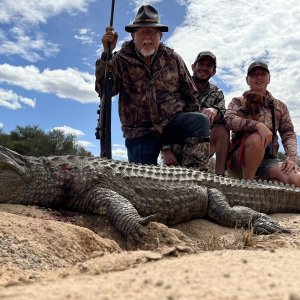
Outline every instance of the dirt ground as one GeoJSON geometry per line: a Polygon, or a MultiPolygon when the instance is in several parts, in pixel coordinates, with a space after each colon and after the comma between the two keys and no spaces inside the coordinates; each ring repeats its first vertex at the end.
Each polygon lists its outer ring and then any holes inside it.
{"type": "Polygon", "coordinates": [[[169,228],[159,223],[150,223],[148,236],[139,245],[127,241],[102,217],[53,210],[29,206],[0,204],[0,299],[41,299],[54,300],[65,299],[158,299],[275,299],[300,300],[300,215],[292,214],[278,214],[273,216],[282,224],[293,230],[291,234],[275,234],[268,236],[255,236],[250,231],[222,227],[208,220],[195,220],[169,228]]]}

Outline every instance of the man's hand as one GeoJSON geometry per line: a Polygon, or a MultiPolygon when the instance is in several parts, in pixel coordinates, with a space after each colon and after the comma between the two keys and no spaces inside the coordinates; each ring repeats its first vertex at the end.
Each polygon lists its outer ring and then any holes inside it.
{"type": "Polygon", "coordinates": [[[206,115],[209,119],[210,120],[210,124],[214,124],[213,123],[218,113],[218,110],[214,108],[204,108],[201,112],[206,115]]]}
{"type": "Polygon", "coordinates": [[[261,137],[261,142],[262,142],[261,146],[265,148],[266,148],[268,144],[272,141],[272,133],[268,127],[264,124],[262,122],[258,122],[256,125],[256,129],[258,133],[261,137]]]}
{"type": "Polygon", "coordinates": [[[163,152],[163,160],[165,165],[170,166],[170,165],[177,166],[178,164],[178,162],[176,158],[172,152],[171,149],[164,149],[163,152]]]}
{"type": "Polygon", "coordinates": [[[282,162],[281,166],[281,170],[288,175],[291,171],[294,171],[296,173],[300,171],[300,169],[297,163],[292,160],[288,159],[290,158],[288,157],[282,162]]]}
{"type": "Polygon", "coordinates": [[[103,36],[102,39],[102,43],[104,48],[104,52],[107,53],[109,52],[109,45],[111,51],[115,49],[117,43],[118,37],[118,33],[113,31],[114,29],[115,28],[108,26],[110,27],[106,27],[106,32],[103,36]]]}

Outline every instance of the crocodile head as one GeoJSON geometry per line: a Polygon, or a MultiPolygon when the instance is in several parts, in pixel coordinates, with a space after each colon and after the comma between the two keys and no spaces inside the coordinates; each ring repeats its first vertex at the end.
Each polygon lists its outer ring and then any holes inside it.
{"type": "Polygon", "coordinates": [[[26,189],[28,180],[26,172],[26,159],[22,156],[15,152],[8,149],[4,147],[0,146],[0,203],[7,202],[14,202],[14,200],[20,199],[25,196],[26,189]]]}

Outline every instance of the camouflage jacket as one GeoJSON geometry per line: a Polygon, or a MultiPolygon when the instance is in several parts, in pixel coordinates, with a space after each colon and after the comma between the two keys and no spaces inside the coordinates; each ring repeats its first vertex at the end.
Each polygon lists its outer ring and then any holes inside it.
{"type": "Polygon", "coordinates": [[[215,108],[219,111],[221,118],[219,119],[223,119],[226,111],[225,105],[225,101],[223,92],[215,85],[211,83],[208,83],[207,87],[202,91],[198,93],[198,102],[200,106],[200,111],[202,111],[204,107],[205,108],[211,107],[215,108]]]}
{"type": "Polygon", "coordinates": [[[119,94],[119,114],[122,126],[123,134],[125,138],[134,138],[149,134],[154,134],[161,133],[163,128],[176,113],[180,111],[198,111],[199,107],[197,103],[197,91],[189,72],[182,58],[173,50],[161,43],[157,51],[154,56],[150,68],[145,64],[143,59],[135,49],[133,41],[123,43],[121,50],[116,53],[110,61],[106,61],[98,59],[96,63],[96,84],[95,89],[101,97],[103,93],[103,85],[105,74],[105,69],[112,72],[114,80],[113,95],[119,94]]]}
{"type": "MultiPolygon", "coordinates": [[[[259,115],[259,121],[251,120],[247,119],[237,116],[237,111],[242,105],[244,98],[243,96],[234,98],[232,100],[229,104],[227,110],[225,114],[225,120],[227,127],[235,133],[240,131],[245,132],[255,132],[255,125],[259,122],[264,123],[272,132],[272,116],[270,107],[270,103],[274,103],[275,121],[275,133],[279,132],[286,155],[292,160],[296,162],[298,161],[297,156],[297,143],[296,134],[286,105],[281,101],[273,97],[270,92],[267,91],[265,102],[263,106],[262,110],[259,115]]],[[[274,142],[274,147],[278,149],[278,136],[276,135],[274,142]]]]}
{"type": "Polygon", "coordinates": [[[217,123],[223,123],[224,121],[224,115],[226,111],[224,95],[222,91],[216,85],[209,83],[207,87],[202,91],[197,93],[199,94],[197,99],[200,106],[200,112],[205,108],[214,108],[218,110],[219,112],[220,117],[218,119],[217,123]]]}

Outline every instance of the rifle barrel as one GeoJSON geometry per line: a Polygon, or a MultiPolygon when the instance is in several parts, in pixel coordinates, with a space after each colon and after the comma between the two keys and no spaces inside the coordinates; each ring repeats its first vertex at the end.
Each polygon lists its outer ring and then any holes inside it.
{"type": "Polygon", "coordinates": [[[112,0],[111,14],[110,21],[110,26],[113,27],[113,23],[114,11],[115,0],[112,0]]]}
{"type": "MultiPolygon", "coordinates": [[[[106,73],[104,84],[104,94],[102,98],[99,118],[98,133],[101,128],[100,137],[100,141],[101,151],[100,156],[110,159],[112,158],[111,139],[111,117],[112,99],[113,77],[111,71],[106,73]]],[[[111,14],[110,21],[110,26],[113,27],[113,23],[114,11],[115,0],[112,0],[111,14]]],[[[108,45],[108,58],[111,54],[111,45],[108,45]]],[[[100,135],[96,133],[96,138],[100,135]]]]}
{"type": "MultiPolygon", "coordinates": [[[[112,74],[108,73],[110,74],[107,74],[106,83],[106,93],[105,100],[106,104],[105,111],[105,120],[106,134],[105,149],[105,153],[107,158],[110,159],[112,158],[111,139],[111,112],[112,102],[111,97],[112,99],[111,91],[112,93],[112,87],[113,83],[112,74]]],[[[115,0],[112,0],[111,12],[110,21],[110,26],[113,27],[113,23],[114,11],[115,0]]],[[[111,46],[109,46],[109,52],[111,55],[111,46]]]]}

